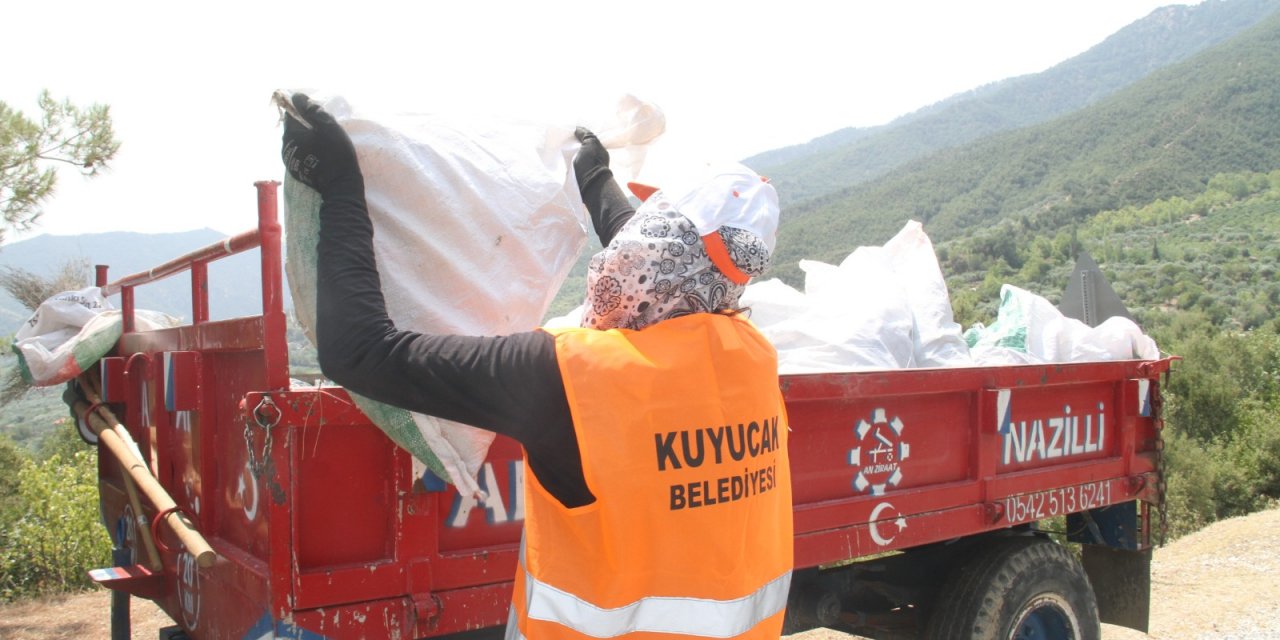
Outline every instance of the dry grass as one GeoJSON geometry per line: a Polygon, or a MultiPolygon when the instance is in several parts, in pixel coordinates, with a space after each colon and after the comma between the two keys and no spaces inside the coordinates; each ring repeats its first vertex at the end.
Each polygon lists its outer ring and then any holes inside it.
{"type": "MultiPolygon", "coordinates": [[[[110,638],[110,593],[103,589],[73,595],[33,600],[0,606],[0,638],[7,640],[67,640],[100,639],[110,638]]],[[[139,640],[156,640],[159,629],[175,624],[153,602],[145,600],[131,599],[132,638],[139,640]]]]}

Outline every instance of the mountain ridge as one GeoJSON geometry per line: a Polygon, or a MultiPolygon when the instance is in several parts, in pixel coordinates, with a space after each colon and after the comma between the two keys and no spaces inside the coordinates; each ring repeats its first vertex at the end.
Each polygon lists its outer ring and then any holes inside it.
{"type": "Polygon", "coordinates": [[[1233,38],[1176,65],[1162,69],[1091,106],[1049,122],[997,134],[917,160],[875,180],[831,194],[781,225],[776,262],[782,277],[797,281],[800,273],[791,265],[802,257],[837,262],[857,245],[882,243],[909,219],[921,220],[936,242],[990,226],[1001,220],[1022,216],[1032,225],[1050,232],[1104,210],[1197,192],[1216,174],[1243,171],[1269,171],[1280,166],[1280,51],[1273,43],[1280,40],[1280,13],[1233,38]]]}
{"type": "Polygon", "coordinates": [[[1210,0],[1199,5],[1167,5],[1119,30],[1090,49],[1041,72],[996,81],[929,105],[878,127],[839,130],[802,144],[758,154],[743,161],[775,182],[784,206],[784,218],[804,213],[787,205],[824,197],[839,190],[877,178],[916,159],[990,135],[1044,122],[1092,104],[1147,76],[1152,71],[1175,64],[1235,36],[1280,9],[1280,0],[1210,0]]]}
{"type": "MultiPolygon", "coordinates": [[[[71,260],[84,260],[88,265],[107,264],[109,282],[149,269],[189,252],[224,240],[228,236],[212,229],[205,228],[188,231],[150,234],[141,232],[119,231],[72,235],[42,234],[6,245],[0,251],[0,268],[22,269],[40,276],[48,276],[71,260]]],[[[213,262],[209,267],[209,298],[211,320],[261,313],[258,251],[250,251],[213,262]]],[[[140,288],[135,293],[135,307],[165,312],[175,316],[190,318],[190,276],[179,274],[140,288]]],[[[32,313],[5,291],[0,288],[0,332],[14,332],[32,313]]],[[[84,287],[91,285],[94,277],[91,269],[84,274],[84,287]]],[[[111,301],[118,306],[119,301],[116,295],[111,301]]]]}

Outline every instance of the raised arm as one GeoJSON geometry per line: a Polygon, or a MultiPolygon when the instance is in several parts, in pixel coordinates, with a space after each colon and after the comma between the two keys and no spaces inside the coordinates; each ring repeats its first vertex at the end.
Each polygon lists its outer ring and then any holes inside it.
{"type": "Polygon", "coordinates": [[[580,126],[574,134],[583,145],[574,160],[574,168],[582,198],[591,216],[594,228],[602,246],[607,246],[618,231],[636,212],[613,177],[609,164],[609,155],[594,133],[580,126]]]}
{"type": "Polygon", "coordinates": [[[590,493],[586,491],[552,336],[539,330],[499,337],[477,337],[420,333],[397,328],[387,313],[374,255],[373,230],[365,199],[364,182],[351,140],[330,115],[302,94],[294,96],[295,105],[312,129],[287,116],[282,157],[291,176],[318,191],[321,197],[317,284],[317,352],[323,375],[359,394],[391,405],[484,428],[512,437],[526,446],[535,471],[564,502],[590,502],[590,493]]]}

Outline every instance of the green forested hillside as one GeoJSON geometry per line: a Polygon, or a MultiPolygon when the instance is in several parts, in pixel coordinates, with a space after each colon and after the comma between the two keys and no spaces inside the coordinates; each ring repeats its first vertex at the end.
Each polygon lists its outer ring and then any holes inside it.
{"type": "Polygon", "coordinates": [[[1175,197],[1099,213],[1077,225],[1048,235],[1019,220],[1006,222],[936,245],[941,267],[947,278],[958,321],[966,324],[992,321],[1001,283],[1012,283],[1056,301],[1064,288],[1078,248],[1090,252],[1140,325],[1153,333],[1167,329],[1186,312],[1194,315],[1195,321],[1217,330],[1251,330],[1274,324],[1280,307],[1280,282],[1276,278],[1280,255],[1280,169],[1267,173],[1222,174],[1212,178],[1204,191],[1189,198],[1175,197]]]}
{"type": "Polygon", "coordinates": [[[936,242],[958,237],[1013,219],[1044,236],[1087,219],[1098,211],[1148,203],[1157,199],[1198,194],[1213,176],[1226,172],[1269,171],[1280,165],[1280,46],[1280,14],[1231,40],[1185,62],[1157,72],[1093,106],[1051,122],[995,136],[912,163],[880,179],[828,197],[793,214],[780,230],[775,274],[794,283],[799,279],[798,260],[807,257],[836,263],[858,245],[883,243],[909,219],[919,219],[936,242]]]}
{"type": "Polygon", "coordinates": [[[1162,351],[1182,357],[1165,387],[1166,447],[1171,535],[1193,531],[1216,519],[1244,514],[1280,501],[1280,354],[1280,243],[1280,169],[1266,173],[1221,174],[1212,178],[1201,193],[1101,212],[1073,227],[1049,234],[1033,229],[1023,218],[995,225],[937,245],[937,250],[958,320],[967,326],[975,322],[989,323],[995,318],[1000,284],[1009,283],[1034,291],[1056,302],[1065,287],[1077,248],[1089,251],[1142,328],[1155,338],[1162,351]]]}
{"type": "Polygon", "coordinates": [[[1243,31],[1280,8],[1280,0],[1231,0],[1163,7],[1128,26],[1086,52],[1042,72],[996,82],[944,100],[879,127],[840,130],[804,144],[758,154],[744,162],[774,180],[785,205],[798,203],[869,181],[912,160],[992,134],[1044,122],[1096,102],[1163,67],[1180,62],[1243,31]]]}

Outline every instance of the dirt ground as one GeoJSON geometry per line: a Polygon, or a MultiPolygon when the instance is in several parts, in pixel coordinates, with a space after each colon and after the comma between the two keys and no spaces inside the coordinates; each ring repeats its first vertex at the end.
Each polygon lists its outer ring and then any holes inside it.
{"type": "MultiPolygon", "coordinates": [[[[1152,615],[1150,635],[1104,624],[1103,640],[1280,640],[1280,507],[1241,518],[1223,521],[1157,549],[1153,560],[1152,615]]],[[[109,638],[109,596],[105,589],[67,597],[0,605],[0,640],[59,640],[109,638]]],[[[148,601],[134,600],[132,605],[133,639],[155,640],[158,629],[173,623],[148,601]]],[[[860,637],[824,628],[788,637],[792,640],[855,640],[860,637]]]]}

